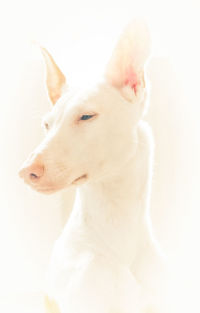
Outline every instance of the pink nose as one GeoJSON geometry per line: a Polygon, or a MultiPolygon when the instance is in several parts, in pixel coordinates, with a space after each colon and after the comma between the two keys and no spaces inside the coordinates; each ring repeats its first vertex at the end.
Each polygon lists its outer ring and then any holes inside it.
{"type": "Polygon", "coordinates": [[[21,169],[19,173],[20,177],[24,178],[28,183],[37,183],[44,174],[44,165],[40,163],[36,162],[38,163],[33,163],[30,165],[21,169]]]}

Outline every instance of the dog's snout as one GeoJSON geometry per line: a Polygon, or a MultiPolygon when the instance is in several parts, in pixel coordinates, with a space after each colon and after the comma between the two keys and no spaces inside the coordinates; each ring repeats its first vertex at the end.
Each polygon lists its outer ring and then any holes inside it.
{"type": "Polygon", "coordinates": [[[41,162],[35,161],[35,162],[28,166],[22,168],[19,173],[20,177],[24,178],[28,183],[37,183],[44,174],[44,166],[41,162]]]}

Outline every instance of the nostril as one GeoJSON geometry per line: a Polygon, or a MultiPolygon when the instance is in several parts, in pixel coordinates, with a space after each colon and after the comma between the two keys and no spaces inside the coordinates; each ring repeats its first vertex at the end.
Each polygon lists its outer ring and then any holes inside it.
{"type": "Polygon", "coordinates": [[[40,178],[39,176],[33,173],[30,173],[29,176],[31,180],[36,180],[40,178]]]}
{"type": "Polygon", "coordinates": [[[43,176],[44,172],[44,166],[38,164],[34,164],[29,170],[29,179],[32,181],[37,181],[43,176]]]}

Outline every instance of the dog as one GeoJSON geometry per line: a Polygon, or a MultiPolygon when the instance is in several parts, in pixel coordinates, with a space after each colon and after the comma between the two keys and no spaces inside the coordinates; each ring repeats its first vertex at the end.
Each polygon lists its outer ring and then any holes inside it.
{"type": "Polygon", "coordinates": [[[153,157],[153,139],[150,128],[143,118],[147,109],[148,87],[145,70],[150,55],[151,45],[150,34],[145,24],[135,21],[127,26],[116,45],[105,70],[105,74],[91,85],[75,89],[68,86],[66,79],[50,54],[45,48],[41,48],[46,66],[46,84],[49,98],[52,104],[52,109],[43,120],[46,136],[24,164],[19,174],[35,191],[50,194],[71,186],[77,186],[75,203],[72,212],[62,233],[55,244],[48,270],[45,301],[47,312],[52,313],[146,313],[167,312],[164,303],[163,289],[164,281],[161,274],[165,265],[157,243],[153,235],[149,212],[153,157]]]}

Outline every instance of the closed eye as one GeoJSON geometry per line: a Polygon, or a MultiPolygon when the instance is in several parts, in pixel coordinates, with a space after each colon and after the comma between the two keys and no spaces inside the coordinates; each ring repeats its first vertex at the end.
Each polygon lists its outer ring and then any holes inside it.
{"type": "Polygon", "coordinates": [[[80,120],[88,120],[94,117],[96,114],[90,114],[92,115],[86,114],[84,116],[83,114],[80,118],[80,120]]]}

